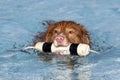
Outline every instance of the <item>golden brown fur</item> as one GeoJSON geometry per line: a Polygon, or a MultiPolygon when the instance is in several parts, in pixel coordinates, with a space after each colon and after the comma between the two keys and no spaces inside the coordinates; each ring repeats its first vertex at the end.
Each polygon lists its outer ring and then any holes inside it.
{"type": "Polygon", "coordinates": [[[83,26],[72,21],[59,21],[61,22],[57,22],[49,25],[47,31],[46,31],[44,36],[42,37],[42,41],[49,42],[53,42],[56,36],[57,36],[61,33],[63,33],[65,36],[68,44],[69,43],[84,43],[90,45],[90,39],[88,33],[88,32],[83,26]]]}

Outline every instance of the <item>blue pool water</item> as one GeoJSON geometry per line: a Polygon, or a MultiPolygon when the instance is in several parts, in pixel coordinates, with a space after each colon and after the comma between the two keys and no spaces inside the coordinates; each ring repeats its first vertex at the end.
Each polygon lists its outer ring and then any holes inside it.
{"type": "Polygon", "coordinates": [[[0,80],[120,80],[120,0],[58,0],[4,0],[0,0],[0,80]],[[31,54],[24,52],[20,51],[20,49],[31,44],[34,37],[38,32],[42,32],[45,31],[45,26],[41,25],[41,22],[45,20],[53,20],[57,21],[64,20],[73,20],[84,25],[86,29],[90,32],[90,34],[92,41],[92,48],[100,52],[100,54],[91,53],[89,56],[83,57],[68,57],[70,56],[62,57],[52,56],[52,58],[49,54],[47,57],[41,55],[39,56],[34,52],[31,51],[31,54]]]}

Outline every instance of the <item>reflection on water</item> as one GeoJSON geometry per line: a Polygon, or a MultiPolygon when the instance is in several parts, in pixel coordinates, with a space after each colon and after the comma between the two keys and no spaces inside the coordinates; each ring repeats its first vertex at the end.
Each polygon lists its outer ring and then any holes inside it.
{"type": "MultiPolygon", "coordinates": [[[[91,74],[91,67],[93,66],[90,65],[87,57],[73,56],[59,56],[54,54],[48,53],[49,54],[45,53],[40,53],[37,55],[41,58],[39,59],[46,62],[54,63],[52,64],[57,65],[55,67],[59,70],[65,71],[67,70],[71,72],[68,74],[69,75],[69,79],[66,80],[90,80],[91,74]]],[[[65,75],[62,77],[66,77],[64,76],[67,75],[67,73],[66,72],[62,75],[65,75]]]]}

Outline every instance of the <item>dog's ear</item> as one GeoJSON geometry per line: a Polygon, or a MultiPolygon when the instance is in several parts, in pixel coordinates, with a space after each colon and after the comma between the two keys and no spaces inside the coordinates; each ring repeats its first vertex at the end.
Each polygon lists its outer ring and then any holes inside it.
{"type": "Polygon", "coordinates": [[[45,34],[42,41],[49,42],[51,42],[52,41],[53,31],[55,27],[55,26],[51,24],[51,26],[50,24],[45,32],[45,34]]]}
{"type": "Polygon", "coordinates": [[[46,26],[47,27],[52,24],[56,23],[56,21],[52,20],[45,20],[41,22],[43,26],[46,26]]]}
{"type": "Polygon", "coordinates": [[[90,45],[90,39],[88,31],[85,29],[83,25],[78,24],[79,26],[79,30],[82,42],[86,44],[90,45]]]}

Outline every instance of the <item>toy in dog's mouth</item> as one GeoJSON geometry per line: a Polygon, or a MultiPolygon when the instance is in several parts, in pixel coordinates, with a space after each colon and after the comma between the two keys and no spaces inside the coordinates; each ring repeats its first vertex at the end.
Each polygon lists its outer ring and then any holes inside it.
{"type": "Polygon", "coordinates": [[[89,45],[85,44],[80,43],[82,44],[76,44],[72,43],[67,46],[59,47],[57,45],[57,47],[52,43],[43,42],[39,42],[34,45],[36,46],[29,46],[25,48],[24,49],[24,50],[28,49],[32,49],[30,48],[38,50],[42,52],[48,52],[57,53],[55,54],[60,53],[63,55],[73,55],[86,56],[91,52],[98,53],[97,51],[91,50],[90,49],[89,45]]]}

